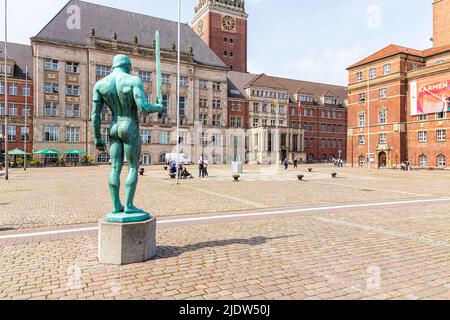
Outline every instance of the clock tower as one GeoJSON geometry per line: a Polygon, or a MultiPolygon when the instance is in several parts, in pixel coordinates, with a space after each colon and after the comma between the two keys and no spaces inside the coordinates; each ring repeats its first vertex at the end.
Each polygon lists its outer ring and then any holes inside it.
{"type": "Polygon", "coordinates": [[[195,10],[195,15],[192,24],[193,29],[202,39],[223,61],[232,71],[247,72],[247,22],[248,16],[245,10],[245,0],[199,0],[195,10]]]}

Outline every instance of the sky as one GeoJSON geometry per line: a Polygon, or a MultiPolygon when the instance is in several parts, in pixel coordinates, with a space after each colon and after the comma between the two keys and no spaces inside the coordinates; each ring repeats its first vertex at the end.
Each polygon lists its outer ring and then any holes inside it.
{"type": "MultiPolygon", "coordinates": [[[[304,80],[343,85],[347,84],[347,67],[392,43],[418,49],[426,49],[432,47],[432,0],[246,0],[246,8],[249,15],[248,26],[248,71],[252,73],[265,73],[271,75],[304,80]]],[[[9,0],[8,5],[8,41],[29,44],[30,37],[36,35],[69,0],[9,0]]],[[[88,0],[91,2],[172,20],[177,20],[177,0],[88,0]]],[[[186,23],[191,22],[197,0],[182,0],[181,20],[186,23]]],[[[4,39],[4,0],[1,0],[0,22],[0,39],[4,39]]]]}

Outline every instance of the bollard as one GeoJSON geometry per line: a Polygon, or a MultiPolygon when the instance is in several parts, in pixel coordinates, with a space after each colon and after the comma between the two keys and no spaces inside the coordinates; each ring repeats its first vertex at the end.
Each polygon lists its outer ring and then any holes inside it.
{"type": "Polygon", "coordinates": [[[139,173],[142,177],[143,176],[145,172],[145,169],[144,168],[140,168],[139,173]]]}
{"type": "Polygon", "coordinates": [[[240,175],[233,175],[234,181],[235,182],[239,182],[240,175]]]}
{"type": "Polygon", "coordinates": [[[332,173],[332,178],[336,178],[337,177],[337,173],[332,173]]]}
{"type": "Polygon", "coordinates": [[[300,174],[298,175],[297,176],[299,181],[303,181],[304,175],[300,174]]]}
{"type": "Polygon", "coordinates": [[[312,168],[308,168],[308,170],[310,173],[314,170],[312,168]]]}

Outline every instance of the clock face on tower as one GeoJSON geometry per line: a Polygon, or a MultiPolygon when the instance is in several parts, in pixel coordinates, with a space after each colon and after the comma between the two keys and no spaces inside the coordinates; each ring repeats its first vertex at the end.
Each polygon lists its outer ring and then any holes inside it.
{"type": "Polygon", "coordinates": [[[230,16],[224,16],[222,20],[222,26],[225,31],[231,32],[235,32],[236,24],[236,22],[234,18],[230,16]]]}

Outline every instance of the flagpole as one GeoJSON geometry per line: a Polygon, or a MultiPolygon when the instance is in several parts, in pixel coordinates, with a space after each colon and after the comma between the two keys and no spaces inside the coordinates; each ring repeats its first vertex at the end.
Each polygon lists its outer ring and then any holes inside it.
{"type": "Polygon", "coordinates": [[[176,177],[176,184],[180,184],[179,177],[179,162],[180,152],[179,147],[180,141],[180,68],[181,50],[180,46],[181,30],[181,26],[180,22],[181,16],[181,0],[178,0],[178,42],[177,47],[178,51],[177,56],[177,108],[177,130],[176,134],[177,138],[177,157],[176,162],[177,166],[176,171],[177,176],[176,177]]]}
{"type": "Polygon", "coordinates": [[[368,147],[368,160],[367,158],[368,164],[368,169],[370,172],[371,168],[371,161],[370,163],[371,157],[371,152],[370,147],[371,149],[370,136],[370,74],[370,70],[368,66],[367,68],[367,80],[368,78],[367,87],[367,127],[368,147]]]}
{"type": "Polygon", "coordinates": [[[25,77],[26,77],[25,82],[25,107],[26,105],[25,113],[25,119],[24,146],[24,171],[28,170],[27,169],[27,150],[26,152],[27,146],[27,138],[28,140],[27,131],[28,111],[29,110],[28,105],[28,66],[26,66],[26,70],[25,77]]]}
{"type": "Polygon", "coordinates": [[[5,31],[4,54],[4,69],[5,85],[4,89],[5,99],[5,108],[4,106],[5,114],[5,180],[9,180],[9,170],[8,147],[8,117],[9,113],[8,102],[8,90],[7,67],[7,13],[7,0],[5,0],[5,31]]]}

